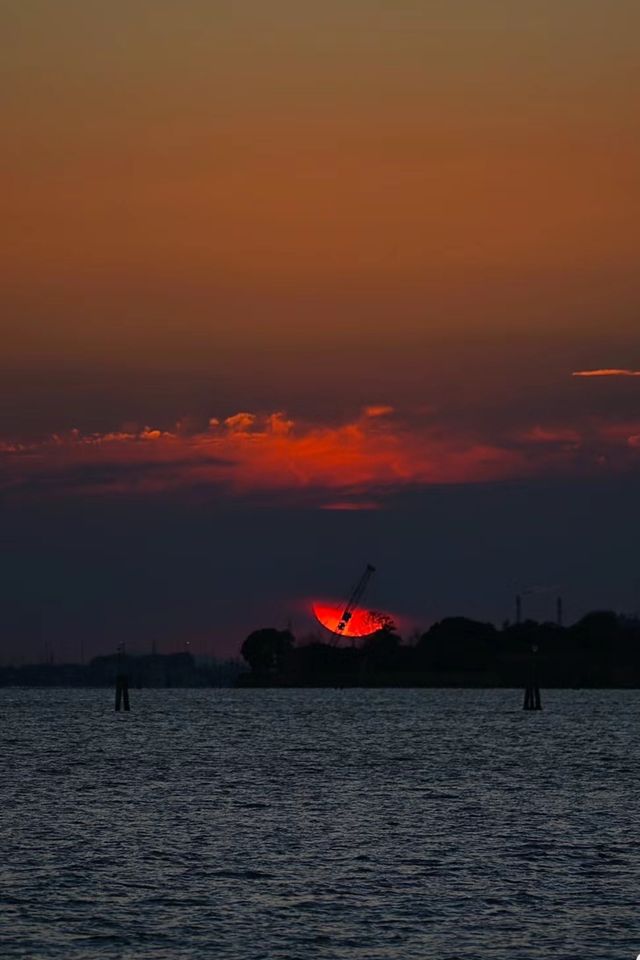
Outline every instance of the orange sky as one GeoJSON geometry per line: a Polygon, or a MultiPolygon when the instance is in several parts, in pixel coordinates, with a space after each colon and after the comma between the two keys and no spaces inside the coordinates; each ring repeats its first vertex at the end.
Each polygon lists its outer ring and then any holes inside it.
{"type": "Polygon", "coordinates": [[[210,637],[214,622],[226,651],[257,625],[285,624],[292,597],[338,596],[365,561],[383,571],[379,606],[427,621],[456,611],[502,620],[515,588],[512,583],[563,583],[576,611],[597,604],[629,610],[640,443],[640,379],[629,374],[640,370],[640,57],[638,0],[253,0],[6,0],[0,5],[2,138],[0,250],[0,509],[8,548],[1,559],[0,631],[18,650],[40,651],[43,634],[66,646],[91,633],[94,653],[122,641],[210,637]]]}
{"type": "Polygon", "coordinates": [[[639,7],[623,0],[607,8],[595,0],[456,0],[344,0],[303,7],[288,0],[246,0],[238,4],[139,0],[134,5],[9,0],[0,11],[0,26],[8,39],[0,90],[8,147],[3,163],[0,437],[43,444],[24,464],[89,456],[147,460],[151,447],[135,440],[146,423],[163,436],[156,448],[191,460],[203,451],[243,464],[226,470],[236,485],[285,486],[293,480],[328,487],[492,479],[535,472],[533,450],[543,469],[557,469],[559,457],[540,453],[541,437],[576,435],[593,460],[608,429],[638,421],[637,389],[607,371],[632,372],[640,368],[640,250],[639,7]],[[208,434],[209,417],[228,422],[237,410],[254,410],[258,425],[273,410],[285,410],[297,427],[285,435],[266,428],[208,434]],[[371,403],[401,411],[385,425],[364,422],[358,412],[371,403]],[[57,452],[45,437],[74,430],[98,440],[64,441],[57,452]],[[174,435],[177,420],[192,426],[174,435]]]}
{"type": "Polygon", "coordinates": [[[598,337],[603,325],[627,337],[636,317],[640,209],[637,39],[640,21],[637,4],[620,0],[606,7],[595,0],[465,0],[416,3],[411,0],[333,0],[310,7],[287,0],[247,0],[238,4],[139,0],[134,4],[8,0],[0,13],[6,47],[0,91],[8,150],[3,161],[2,271],[3,367],[203,367],[218,372],[221,354],[230,351],[229,375],[243,365],[242,345],[269,350],[270,373],[279,373],[294,360],[307,364],[320,344],[367,340],[374,355],[401,340],[400,361],[425,344],[472,335],[598,337]]]}

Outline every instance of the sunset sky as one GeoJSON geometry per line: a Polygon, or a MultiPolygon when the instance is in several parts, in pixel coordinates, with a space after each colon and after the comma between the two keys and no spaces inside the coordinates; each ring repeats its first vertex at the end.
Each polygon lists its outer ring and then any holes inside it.
{"type": "Polygon", "coordinates": [[[638,486],[640,467],[640,5],[630,0],[344,0],[304,3],[282,0],[5,0],[0,9],[3,133],[0,284],[2,339],[0,358],[0,658],[38,658],[49,644],[60,658],[111,651],[123,637],[131,645],[234,654],[249,628],[271,625],[310,629],[309,600],[344,596],[368,561],[380,569],[372,601],[397,615],[405,634],[452,612],[500,621],[512,614],[512,594],[532,587],[531,615],[548,616],[542,586],[564,591],[570,618],[602,605],[630,611],[640,606],[638,486]]]}

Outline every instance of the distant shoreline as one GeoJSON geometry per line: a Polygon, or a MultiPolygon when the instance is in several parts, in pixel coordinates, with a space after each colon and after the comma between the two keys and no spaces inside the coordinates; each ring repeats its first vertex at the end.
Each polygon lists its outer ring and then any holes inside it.
{"type": "MultiPolygon", "coordinates": [[[[408,690],[503,690],[520,691],[523,686],[518,684],[456,683],[397,683],[339,684],[326,682],[312,684],[258,683],[244,684],[232,683],[204,685],[137,686],[130,688],[135,692],[153,691],[212,690],[221,689],[247,691],[258,690],[385,690],[389,689],[408,690]]],[[[23,683],[0,683],[0,690],[110,690],[112,686],[105,684],[23,683]]],[[[603,690],[640,691],[640,684],[627,685],[596,684],[588,686],[552,685],[542,686],[543,690],[580,691],[594,691],[603,690]]]]}

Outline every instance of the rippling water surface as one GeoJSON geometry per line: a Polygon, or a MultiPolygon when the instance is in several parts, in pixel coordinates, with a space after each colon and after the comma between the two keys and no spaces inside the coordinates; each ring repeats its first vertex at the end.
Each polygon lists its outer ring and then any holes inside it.
{"type": "Polygon", "coordinates": [[[633,960],[640,951],[640,692],[545,692],[542,714],[523,714],[518,691],[243,690],[133,691],[131,715],[113,713],[111,690],[45,691],[0,689],[2,768],[0,784],[0,958],[111,958],[177,960],[196,958],[382,960],[536,960],[542,958],[633,960]]]}

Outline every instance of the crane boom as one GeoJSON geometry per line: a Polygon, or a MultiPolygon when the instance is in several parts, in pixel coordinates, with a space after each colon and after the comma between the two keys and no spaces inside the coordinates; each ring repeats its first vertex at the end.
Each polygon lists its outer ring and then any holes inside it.
{"type": "Polygon", "coordinates": [[[375,567],[368,563],[364,572],[355,586],[342,614],[341,618],[335,629],[336,633],[343,634],[359,602],[363,596],[370,579],[375,572],[375,567]]]}

